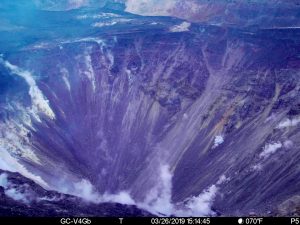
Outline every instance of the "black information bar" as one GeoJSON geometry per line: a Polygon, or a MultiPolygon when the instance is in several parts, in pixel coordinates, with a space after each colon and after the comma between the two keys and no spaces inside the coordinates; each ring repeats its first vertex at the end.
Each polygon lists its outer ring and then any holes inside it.
{"type": "Polygon", "coordinates": [[[250,224],[259,225],[295,225],[300,224],[300,217],[189,217],[149,217],[127,218],[129,217],[121,218],[95,217],[79,217],[47,218],[43,217],[37,218],[25,217],[0,217],[0,224],[7,225],[22,225],[20,224],[42,225],[107,225],[164,225],[220,225],[224,224],[229,225],[246,225],[250,224]]]}

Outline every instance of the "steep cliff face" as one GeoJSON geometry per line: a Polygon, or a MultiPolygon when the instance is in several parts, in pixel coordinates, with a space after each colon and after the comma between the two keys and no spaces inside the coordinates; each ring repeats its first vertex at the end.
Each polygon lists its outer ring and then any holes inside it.
{"type": "MultiPolygon", "coordinates": [[[[2,30],[0,70],[0,128],[0,168],[19,173],[33,180],[45,188],[81,197],[94,202],[116,201],[135,204],[152,212],[167,215],[214,215],[216,211],[226,215],[246,215],[252,212],[262,215],[280,210],[299,196],[300,176],[299,162],[300,86],[300,32],[298,28],[274,29],[261,29],[229,27],[192,23],[169,17],[143,17],[107,9],[84,8],[66,12],[34,11],[40,21],[16,21],[13,30],[2,30]]],[[[10,11],[4,10],[3,15],[11,16],[10,11]]]]}

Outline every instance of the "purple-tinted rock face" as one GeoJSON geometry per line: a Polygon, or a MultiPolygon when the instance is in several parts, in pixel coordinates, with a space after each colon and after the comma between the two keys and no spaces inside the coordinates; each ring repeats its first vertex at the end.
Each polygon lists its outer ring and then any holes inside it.
{"type": "MultiPolygon", "coordinates": [[[[274,214],[297,215],[296,207],[290,208],[291,202],[299,206],[300,171],[299,167],[300,85],[300,32],[298,28],[262,29],[237,25],[233,27],[192,23],[168,17],[142,17],[114,11],[95,11],[94,7],[75,11],[63,12],[37,11],[42,22],[25,24],[23,34],[17,33],[14,39],[7,42],[7,46],[1,46],[3,53],[0,60],[0,101],[0,169],[17,172],[39,184],[44,188],[81,197],[96,204],[100,202],[117,202],[133,204],[157,214],[190,216],[213,215],[218,212],[224,215],[247,215],[252,212],[265,216],[269,210],[274,214]]],[[[8,39],[11,31],[1,31],[8,39]]]]}

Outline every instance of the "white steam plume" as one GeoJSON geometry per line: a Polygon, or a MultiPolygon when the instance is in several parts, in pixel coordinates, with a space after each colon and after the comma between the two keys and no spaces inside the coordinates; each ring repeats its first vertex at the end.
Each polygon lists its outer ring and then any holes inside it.
{"type": "Polygon", "coordinates": [[[30,202],[29,195],[28,193],[19,191],[17,188],[13,187],[12,186],[8,180],[8,177],[6,173],[2,173],[1,175],[0,173],[0,186],[4,188],[4,191],[5,195],[12,199],[16,201],[20,201],[27,204],[30,202]]]}
{"type": "Polygon", "coordinates": [[[141,203],[141,207],[146,209],[155,214],[162,214],[168,216],[172,214],[173,212],[173,205],[171,201],[172,193],[172,175],[167,165],[163,165],[160,169],[160,176],[157,185],[151,190],[150,191],[146,197],[145,202],[141,203]]]}
{"type": "Polygon", "coordinates": [[[54,113],[49,105],[49,101],[45,98],[42,92],[37,85],[35,80],[34,80],[32,75],[29,71],[23,70],[20,68],[16,66],[11,64],[11,63],[0,58],[0,63],[1,63],[14,74],[15,74],[21,77],[25,80],[29,87],[29,94],[31,98],[33,115],[39,122],[40,120],[38,114],[40,112],[44,113],[46,115],[51,119],[52,119],[56,118],[54,113]]]}
{"type": "Polygon", "coordinates": [[[272,154],[274,153],[283,146],[281,142],[275,142],[277,143],[272,143],[266,144],[259,156],[262,158],[267,158],[272,154]]]}

